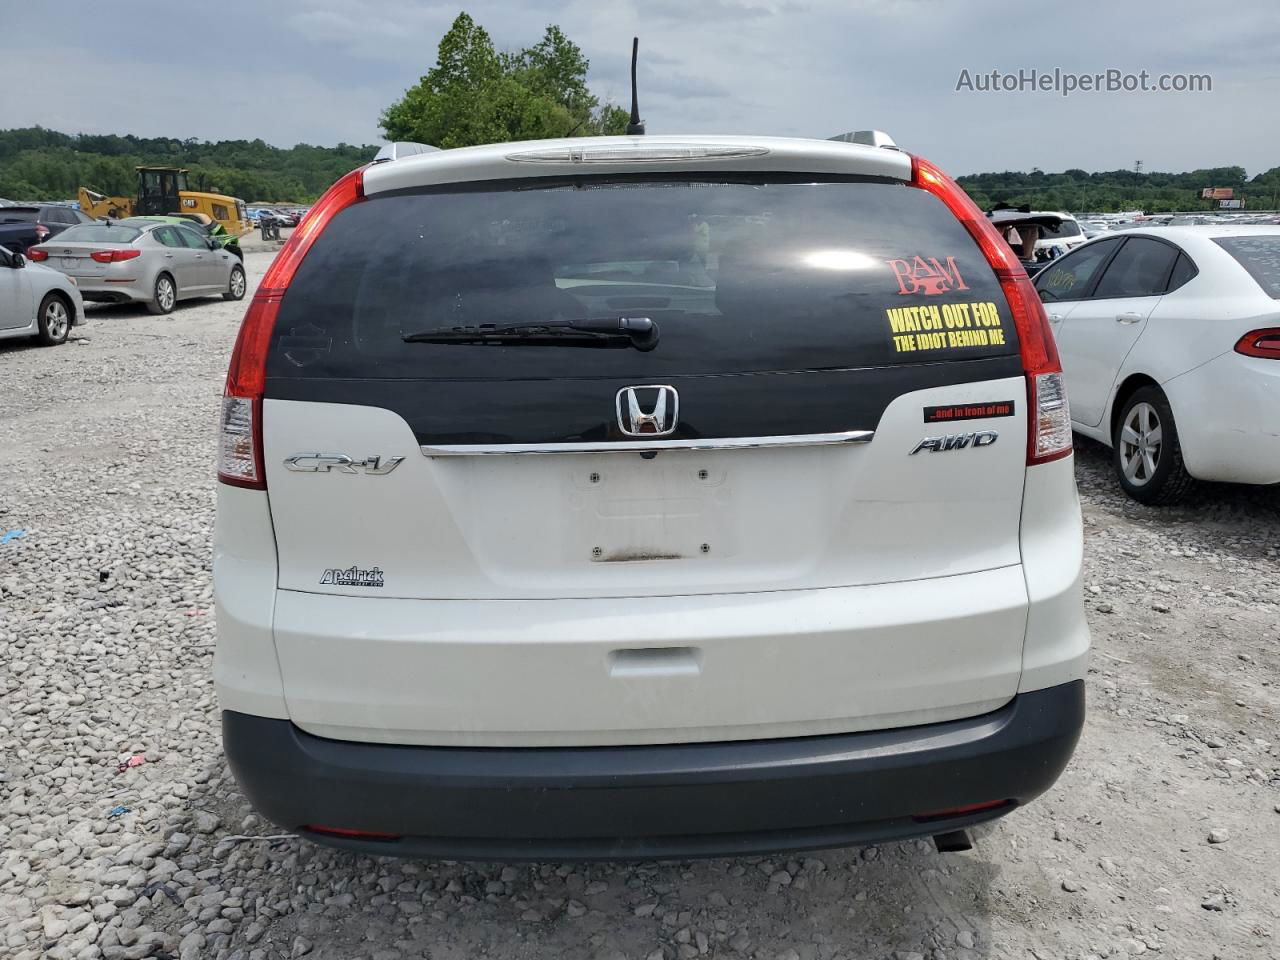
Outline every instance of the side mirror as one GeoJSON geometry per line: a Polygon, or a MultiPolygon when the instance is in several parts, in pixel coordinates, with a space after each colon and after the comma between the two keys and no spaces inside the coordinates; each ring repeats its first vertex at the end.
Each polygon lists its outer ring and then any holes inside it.
{"type": "Polygon", "coordinates": [[[27,262],[26,257],[19,253],[12,253],[10,256],[9,266],[12,268],[23,268],[27,262]]]}
{"type": "Polygon", "coordinates": [[[209,249],[211,250],[215,250],[219,249],[219,243],[211,238],[206,241],[209,249]]]}

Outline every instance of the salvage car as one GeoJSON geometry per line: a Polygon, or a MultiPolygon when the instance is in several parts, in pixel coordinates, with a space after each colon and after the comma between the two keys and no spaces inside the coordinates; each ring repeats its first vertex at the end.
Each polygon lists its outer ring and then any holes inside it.
{"type": "Polygon", "coordinates": [[[338,180],[274,259],[246,313],[230,363],[220,418],[214,572],[218,634],[214,668],[227,760],[244,793],[263,815],[315,841],[371,853],[475,859],[651,858],[760,853],[930,835],[941,849],[963,848],[966,828],[1006,815],[1046,790],[1064,769],[1082,726],[1089,636],[1081,596],[1082,532],[1068,411],[1056,349],[1034,286],[986,217],[947,175],[877,135],[875,143],[744,137],[619,137],[497,144],[379,160],[338,180]]]}
{"type": "Polygon", "coordinates": [[[231,301],[244,298],[247,280],[240,260],[224,249],[217,241],[186,226],[140,219],[89,224],[71,228],[53,242],[30,248],[30,257],[74,278],[84,300],[100,302],[139,302],[156,314],[169,314],[179,300],[218,294],[231,301]]]}
{"type": "Polygon", "coordinates": [[[45,346],[59,345],[67,340],[71,328],[84,322],[84,305],[74,281],[60,273],[28,260],[22,253],[0,246],[0,339],[32,337],[45,346]]]}
{"type": "Polygon", "coordinates": [[[1088,242],[1037,275],[1035,283],[1054,329],[1070,396],[1073,430],[1111,446],[1116,475],[1126,493],[1143,503],[1166,504],[1184,500],[1201,480],[1270,485],[1280,483],[1280,227],[1229,225],[1138,228],[1088,242]]]}

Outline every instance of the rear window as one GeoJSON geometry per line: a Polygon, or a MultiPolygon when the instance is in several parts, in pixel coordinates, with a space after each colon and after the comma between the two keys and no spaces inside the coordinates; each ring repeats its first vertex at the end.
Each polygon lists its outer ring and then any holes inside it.
{"type": "Polygon", "coordinates": [[[35,208],[5,207],[0,209],[0,222],[32,222],[36,221],[39,215],[39,210],[35,208]]]}
{"type": "Polygon", "coordinates": [[[1280,300],[1280,234],[1259,236],[1242,236],[1215,238],[1214,242],[1228,252],[1250,275],[1269,297],[1280,300]]]}
{"type": "Polygon", "coordinates": [[[493,379],[621,376],[630,378],[784,370],[826,370],[1010,356],[1019,350],[1008,310],[993,272],[969,235],[936,197],[898,182],[861,179],[815,182],[809,177],[767,179],[551,179],[476,184],[375,196],[341,212],[312,246],[284,299],[268,362],[268,376],[278,378],[429,379],[493,379]],[[650,352],[573,346],[406,343],[403,336],[445,327],[647,316],[661,328],[658,347],[650,352]]]}
{"type": "Polygon", "coordinates": [[[1082,232],[1078,222],[1071,220],[1063,220],[1056,226],[1041,226],[1041,239],[1060,239],[1080,236],[1082,232]]]}
{"type": "Polygon", "coordinates": [[[133,227],[117,224],[112,225],[93,223],[73,226],[59,234],[56,239],[57,242],[80,242],[101,243],[105,242],[128,243],[139,237],[142,231],[133,227]]]}

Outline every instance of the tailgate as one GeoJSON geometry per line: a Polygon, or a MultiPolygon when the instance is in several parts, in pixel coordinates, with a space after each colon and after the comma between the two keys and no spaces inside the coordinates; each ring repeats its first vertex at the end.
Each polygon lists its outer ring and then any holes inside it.
{"type": "Polygon", "coordinates": [[[438,599],[508,599],[651,596],[844,586],[941,577],[1016,564],[1025,453],[1025,410],[1013,399],[1026,387],[1021,377],[911,391],[893,399],[875,419],[870,442],[748,449],[665,451],[649,460],[635,453],[426,456],[402,416],[382,408],[271,399],[264,404],[264,451],[280,565],[279,584],[283,589],[363,597],[438,599]],[[358,460],[404,458],[391,473],[290,471],[286,459],[315,452],[343,452],[358,460]],[[926,425],[926,408],[985,405],[994,400],[1010,401],[1016,414],[926,425]],[[911,452],[928,437],[995,436],[984,446],[911,452]]]}
{"type": "Polygon", "coordinates": [[[1020,674],[1027,596],[1020,566],[935,580],[926,588],[907,583],[828,590],[776,591],[725,597],[507,602],[382,600],[278,593],[274,635],[291,719],[309,733],[343,740],[444,745],[533,746],[688,742],[810,735],[922,724],[981,714],[1011,698],[1020,674]]]}

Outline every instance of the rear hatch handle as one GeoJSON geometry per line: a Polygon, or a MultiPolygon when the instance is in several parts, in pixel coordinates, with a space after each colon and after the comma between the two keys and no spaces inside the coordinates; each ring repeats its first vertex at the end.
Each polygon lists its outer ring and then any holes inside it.
{"type": "Polygon", "coordinates": [[[427,457],[603,453],[652,453],[671,450],[698,451],[751,449],[785,447],[824,446],[869,443],[875,436],[874,430],[851,430],[840,432],[794,435],[692,439],[653,440],[647,441],[518,443],[435,445],[421,445],[421,453],[427,457]]]}

